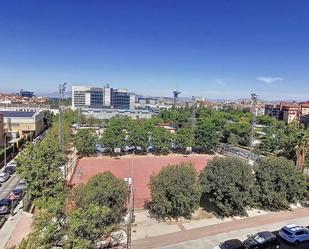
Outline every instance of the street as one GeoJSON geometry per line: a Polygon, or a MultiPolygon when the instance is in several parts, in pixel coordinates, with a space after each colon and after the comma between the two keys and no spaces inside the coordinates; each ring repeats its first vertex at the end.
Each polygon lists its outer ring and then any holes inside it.
{"type": "Polygon", "coordinates": [[[8,197],[8,196],[18,183],[19,179],[16,173],[14,173],[6,182],[2,183],[2,186],[0,188],[0,200],[8,197]]]}

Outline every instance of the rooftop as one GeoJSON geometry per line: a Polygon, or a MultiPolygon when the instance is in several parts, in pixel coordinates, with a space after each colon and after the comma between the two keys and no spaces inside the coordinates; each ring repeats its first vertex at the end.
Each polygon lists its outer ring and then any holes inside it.
{"type": "Polygon", "coordinates": [[[26,112],[20,111],[1,111],[0,113],[2,113],[4,117],[18,117],[29,118],[34,116],[35,114],[35,112],[30,112],[32,111],[27,112],[26,110],[26,112]]]}

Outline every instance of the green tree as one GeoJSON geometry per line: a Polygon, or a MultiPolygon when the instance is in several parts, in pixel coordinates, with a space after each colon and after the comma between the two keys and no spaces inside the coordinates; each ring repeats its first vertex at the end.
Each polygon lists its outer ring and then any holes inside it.
{"type": "Polygon", "coordinates": [[[88,129],[79,129],[77,133],[74,138],[74,144],[79,154],[83,155],[87,155],[94,154],[96,151],[96,142],[97,138],[95,134],[92,130],[88,129]]]}
{"type": "Polygon", "coordinates": [[[147,149],[149,145],[149,135],[148,131],[143,123],[137,123],[131,130],[129,134],[128,141],[127,141],[129,146],[133,146],[137,152],[138,149],[143,153],[147,152],[147,149]]]}
{"type": "Polygon", "coordinates": [[[53,123],[54,122],[55,116],[53,113],[53,112],[48,111],[44,111],[44,118],[43,118],[45,126],[47,127],[51,127],[53,123]]]}
{"type": "Polygon", "coordinates": [[[285,158],[281,157],[269,157],[271,158],[262,159],[258,164],[255,170],[256,178],[256,183],[258,191],[258,202],[261,207],[273,210],[283,209],[288,207],[290,203],[294,203],[301,200],[305,197],[307,184],[304,175],[299,171],[298,171],[293,162],[285,158]]]}
{"type": "Polygon", "coordinates": [[[176,148],[182,151],[185,151],[187,147],[194,147],[194,133],[192,129],[190,128],[182,127],[184,128],[180,128],[176,131],[175,138],[175,144],[176,148]]]}
{"type": "Polygon", "coordinates": [[[203,192],[203,201],[212,203],[216,207],[218,214],[223,216],[240,215],[246,214],[246,209],[254,205],[255,188],[253,172],[249,166],[244,162],[242,160],[231,157],[216,157],[208,163],[207,167],[204,168],[200,175],[200,180],[203,192]]]}
{"type": "Polygon", "coordinates": [[[101,143],[112,153],[114,153],[114,149],[117,148],[124,149],[124,148],[126,144],[126,132],[121,125],[116,125],[118,124],[114,125],[109,125],[109,127],[105,129],[105,130],[102,136],[101,143]]]}
{"type": "Polygon", "coordinates": [[[215,124],[211,122],[212,121],[205,119],[203,119],[198,122],[197,127],[195,131],[195,145],[197,150],[203,152],[212,152],[218,148],[220,139],[220,133],[216,128],[215,124]]]}
{"type": "Polygon", "coordinates": [[[75,203],[76,207],[81,209],[86,210],[90,203],[98,205],[107,207],[111,209],[110,216],[111,223],[116,223],[120,222],[123,216],[125,210],[125,206],[128,188],[124,180],[116,178],[111,172],[105,172],[92,177],[86,184],[78,186],[75,190],[73,194],[73,203],[75,203]]]}
{"type": "Polygon", "coordinates": [[[158,128],[158,127],[153,130],[151,138],[152,138],[152,145],[154,146],[155,152],[155,153],[160,154],[167,154],[170,152],[171,142],[171,138],[172,136],[170,132],[163,128],[158,128]]]}
{"type": "Polygon", "coordinates": [[[84,209],[78,208],[73,210],[69,216],[68,229],[68,239],[67,244],[69,245],[68,248],[75,249],[93,249],[97,248],[98,243],[104,241],[104,236],[106,237],[112,231],[113,225],[110,221],[111,209],[105,206],[101,206],[93,203],[89,203],[88,207],[82,208],[84,209]]]}
{"type": "Polygon", "coordinates": [[[28,183],[28,187],[31,191],[31,194],[34,199],[44,196],[54,196],[58,194],[63,188],[63,180],[62,173],[60,167],[64,165],[66,158],[61,152],[58,143],[48,136],[44,141],[35,145],[31,144],[28,145],[17,159],[17,172],[21,178],[25,179],[28,183]]]}
{"type": "Polygon", "coordinates": [[[296,122],[292,122],[292,123],[286,126],[285,127],[284,132],[285,136],[284,145],[282,150],[281,155],[296,162],[297,158],[296,151],[297,146],[301,144],[303,140],[305,132],[303,128],[304,127],[300,125],[296,122]]]}
{"type": "Polygon", "coordinates": [[[151,199],[152,197],[151,210],[154,215],[159,218],[177,218],[184,217],[189,218],[191,215],[199,206],[201,194],[200,187],[197,180],[197,174],[193,165],[189,164],[182,164],[178,165],[170,165],[162,169],[158,174],[151,177],[150,181],[151,199]]]}
{"type": "Polygon", "coordinates": [[[248,146],[249,145],[250,137],[250,122],[251,122],[250,118],[245,117],[241,117],[237,122],[232,121],[228,122],[224,127],[224,131],[223,133],[226,138],[227,143],[231,141],[236,142],[236,138],[237,140],[237,144],[244,146],[248,146]],[[233,139],[229,137],[234,136],[233,139]]]}

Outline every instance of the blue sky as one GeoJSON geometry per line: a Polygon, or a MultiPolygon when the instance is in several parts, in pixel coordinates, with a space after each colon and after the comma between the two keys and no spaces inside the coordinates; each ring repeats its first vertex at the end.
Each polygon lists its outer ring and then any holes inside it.
{"type": "Polygon", "coordinates": [[[208,98],[224,98],[228,99],[249,97],[251,92],[255,92],[265,99],[309,99],[309,1],[305,0],[200,0],[183,1],[179,0],[146,0],[142,1],[128,0],[73,1],[57,0],[50,1],[44,0],[30,1],[0,0],[0,91],[17,91],[21,88],[32,90],[38,93],[47,93],[57,91],[57,83],[82,84],[100,86],[108,83],[114,87],[127,88],[137,93],[168,96],[176,87],[182,91],[182,96],[204,96],[208,98]]]}

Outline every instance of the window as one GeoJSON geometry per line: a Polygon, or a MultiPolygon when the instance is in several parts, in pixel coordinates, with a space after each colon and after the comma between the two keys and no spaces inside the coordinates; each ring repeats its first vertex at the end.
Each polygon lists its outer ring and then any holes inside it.
{"type": "Polygon", "coordinates": [[[285,234],[290,235],[292,235],[292,233],[286,229],[284,227],[282,230],[285,234]]]}
{"type": "Polygon", "coordinates": [[[298,236],[300,235],[304,235],[306,233],[302,230],[297,232],[294,234],[298,236]]]}

